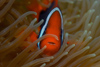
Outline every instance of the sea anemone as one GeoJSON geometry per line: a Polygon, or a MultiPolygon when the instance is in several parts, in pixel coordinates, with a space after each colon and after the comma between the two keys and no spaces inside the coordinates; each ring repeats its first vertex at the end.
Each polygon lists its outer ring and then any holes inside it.
{"type": "MultiPolygon", "coordinates": [[[[100,22],[100,10],[99,8],[100,4],[100,0],[59,0],[58,3],[63,15],[63,17],[64,23],[63,21],[64,27],[64,40],[63,44],[60,49],[55,55],[51,56],[47,56],[43,54],[43,52],[46,48],[46,46],[45,45],[42,49],[38,49],[36,44],[45,38],[49,37],[53,37],[57,39],[57,36],[51,34],[47,34],[38,39],[33,42],[30,41],[30,36],[29,36],[33,30],[36,34],[39,34],[38,27],[42,24],[44,20],[42,20],[38,22],[37,19],[32,16],[32,15],[36,15],[37,13],[33,11],[29,11],[26,7],[30,2],[32,0],[0,0],[0,67],[100,67],[100,41],[99,43],[100,37],[100,26],[99,28],[100,22]]],[[[38,0],[40,1],[42,0],[38,0]]]]}

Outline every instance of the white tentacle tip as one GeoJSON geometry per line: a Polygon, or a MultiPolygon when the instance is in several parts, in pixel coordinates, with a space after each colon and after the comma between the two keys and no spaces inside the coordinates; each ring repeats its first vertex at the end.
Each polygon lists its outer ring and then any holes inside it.
{"type": "Polygon", "coordinates": [[[78,17],[80,17],[80,15],[75,16],[78,17]]]}
{"type": "Polygon", "coordinates": [[[72,4],[75,2],[71,1],[68,3],[72,4]]]}
{"type": "Polygon", "coordinates": [[[52,59],[54,59],[53,55],[51,58],[52,59]]]}
{"type": "Polygon", "coordinates": [[[64,55],[67,55],[68,53],[69,52],[65,52],[64,55]]]}
{"type": "Polygon", "coordinates": [[[99,2],[97,1],[93,2],[96,4],[99,2]]]}
{"type": "Polygon", "coordinates": [[[90,36],[87,38],[92,39],[92,37],[90,36]]]}
{"type": "Polygon", "coordinates": [[[40,66],[41,67],[45,67],[46,65],[46,63],[45,63],[40,66]]]}
{"type": "Polygon", "coordinates": [[[91,9],[93,10],[90,10],[90,12],[95,12],[95,9],[91,9]]]}
{"type": "Polygon", "coordinates": [[[100,16],[96,16],[96,18],[99,18],[100,16]]]}
{"type": "Polygon", "coordinates": [[[44,22],[44,19],[42,19],[41,22],[44,22]]]}
{"type": "Polygon", "coordinates": [[[75,47],[75,44],[73,44],[72,47],[75,47]]]}
{"type": "Polygon", "coordinates": [[[34,21],[37,21],[37,18],[35,18],[34,21]]]}
{"type": "Polygon", "coordinates": [[[48,62],[50,62],[50,60],[45,61],[48,62]]]}
{"type": "Polygon", "coordinates": [[[89,47],[91,46],[88,46],[84,48],[88,49],[91,48],[89,47]]]}
{"type": "Polygon", "coordinates": [[[95,55],[97,54],[92,54],[93,57],[97,56],[95,55]]]}
{"type": "Polygon", "coordinates": [[[66,33],[65,36],[68,36],[70,34],[66,33]]]}
{"type": "Polygon", "coordinates": [[[44,49],[48,48],[47,47],[46,44],[43,48],[44,49]]]}
{"type": "Polygon", "coordinates": [[[87,33],[87,30],[85,30],[84,33],[87,33]]]}
{"type": "Polygon", "coordinates": [[[35,14],[36,15],[37,15],[36,11],[35,14]]]}

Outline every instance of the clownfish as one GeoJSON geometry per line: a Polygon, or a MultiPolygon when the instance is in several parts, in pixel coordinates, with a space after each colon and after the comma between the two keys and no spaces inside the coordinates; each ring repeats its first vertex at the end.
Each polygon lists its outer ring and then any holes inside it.
{"type": "MultiPolygon", "coordinates": [[[[57,40],[53,37],[49,37],[44,39],[40,42],[38,42],[37,47],[40,49],[44,47],[45,45],[46,47],[46,48],[43,53],[46,55],[50,56],[53,55],[58,52],[63,42],[63,21],[62,14],[59,8],[58,4],[58,0],[51,0],[51,6],[50,4],[49,8],[44,7],[39,4],[37,4],[37,0],[33,0],[35,4],[30,4],[28,7],[29,10],[37,12],[37,16],[33,16],[36,17],[38,20],[39,21],[42,19],[44,19],[44,21],[42,25],[41,26],[41,27],[38,37],[39,38],[46,34],[53,34],[57,36],[58,38],[58,40],[57,40]],[[35,6],[36,5],[38,6],[35,6]]],[[[48,3],[49,5],[49,1],[47,0],[43,0],[43,3],[47,5],[48,3]]]]}
{"type": "Polygon", "coordinates": [[[53,34],[57,36],[59,40],[57,40],[53,37],[49,37],[44,39],[40,42],[37,44],[39,49],[43,48],[44,46],[48,46],[47,47],[44,51],[45,54],[50,56],[53,55],[58,52],[60,48],[63,41],[63,21],[62,14],[58,6],[59,5],[55,5],[55,1],[54,1],[49,8],[45,11],[43,11],[40,13],[39,20],[44,19],[44,22],[41,26],[41,28],[38,38],[42,37],[44,34],[53,34]]]}

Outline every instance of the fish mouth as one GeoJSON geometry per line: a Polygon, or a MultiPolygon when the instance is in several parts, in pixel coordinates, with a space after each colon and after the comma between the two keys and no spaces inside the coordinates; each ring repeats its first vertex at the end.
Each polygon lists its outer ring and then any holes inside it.
{"type": "Polygon", "coordinates": [[[52,45],[56,45],[55,44],[54,42],[48,42],[48,44],[52,45]]]}

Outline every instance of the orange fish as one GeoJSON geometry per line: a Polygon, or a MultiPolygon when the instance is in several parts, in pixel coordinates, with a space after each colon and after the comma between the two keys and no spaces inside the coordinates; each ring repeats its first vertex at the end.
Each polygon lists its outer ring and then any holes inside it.
{"type": "Polygon", "coordinates": [[[53,34],[57,36],[59,40],[57,40],[53,37],[49,37],[44,39],[40,42],[36,45],[38,45],[38,49],[39,47],[40,49],[44,47],[46,44],[47,48],[44,50],[44,54],[49,55],[49,56],[53,55],[58,52],[60,48],[63,41],[63,21],[62,14],[58,6],[58,4],[57,6],[55,1],[53,1],[51,5],[46,11],[42,11],[39,16],[39,20],[44,19],[44,22],[41,26],[40,34],[39,34],[38,38],[42,37],[44,34],[53,34]]]}
{"type": "MultiPolygon", "coordinates": [[[[38,37],[39,38],[43,36],[45,34],[53,34],[57,36],[59,40],[57,40],[53,37],[49,37],[44,39],[40,42],[37,44],[38,48],[40,49],[44,47],[46,45],[47,46],[45,50],[44,49],[44,54],[48,55],[49,56],[53,55],[58,52],[62,44],[63,40],[63,21],[62,14],[59,8],[58,4],[58,0],[49,0],[51,1],[47,0],[42,0],[42,3],[46,5],[51,4],[49,5],[51,6],[47,7],[42,6],[39,0],[29,0],[30,2],[31,3],[27,6],[28,10],[37,12],[37,16],[33,15],[33,17],[37,18],[39,22],[41,19],[44,19],[44,23],[41,25],[41,29],[39,34],[38,37]]],[[[30,35],[31,42],[35,42],[33,41],[37,39],[37,36],[33,31],[33,34],[30,35]],[[33,35],[35,34],[35,36],[33,35]]]]}

